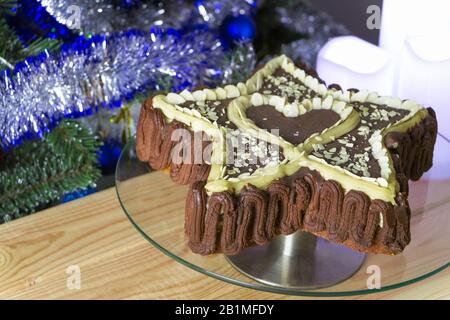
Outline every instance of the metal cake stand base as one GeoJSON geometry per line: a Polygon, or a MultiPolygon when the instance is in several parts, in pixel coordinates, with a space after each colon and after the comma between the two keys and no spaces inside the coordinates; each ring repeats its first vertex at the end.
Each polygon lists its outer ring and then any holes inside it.
{"type": "Polygon", "coordinates": [[[245,275],[259,282],[269,285],[288,288],[303,289],[314,289],[332,286],[349,278],[358,271],[365,259],[365,254],[354,251],[341,245],[332,243],[308,233],[300,231],[288,236],[279,236],[272,240],[269,245],[249,248],[236,255],[226,257],[232,266],[245,275]]]}

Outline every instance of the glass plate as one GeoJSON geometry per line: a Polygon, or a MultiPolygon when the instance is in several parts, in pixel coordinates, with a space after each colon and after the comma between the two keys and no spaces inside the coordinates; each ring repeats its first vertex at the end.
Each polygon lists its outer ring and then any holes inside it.
{"type": "MultiPolygon", "coordinates": [[[[174,184],[165,172],[152,172],[147,164],[137,160],[135,153],[135,142],[133,138],[124,148],[116,169],[116,191],[122,207],[131,222],[147,241],[165,254],[188,267],[211,277],[237,285],[258,290],[294,295],[315,296],[339,296],[369,294],[399,288],[427,278],[449,267],[450,263],[450,179],[448,175],[450,171],[450,143],[440,136],[436,148],[436,157],[440,162],[418,182],[410,183],[410,205],[412,210],[411,227],[412,240],[403,253],[395,256],[375,255],[367,255],[362,265],[350,278],[331,287],[310,290],[270,285],[256,281],[235,269],[224,255],[218,254],[204,257],[191,252],[187,245],[184,233],[184,211],[185,199],[188,187],[174,184]],[[368,289],[374,270],[380,270],[381,287],[377,289],[368,289]]],[[[329,264],[330,272],[337,266],[329,264]]]]}

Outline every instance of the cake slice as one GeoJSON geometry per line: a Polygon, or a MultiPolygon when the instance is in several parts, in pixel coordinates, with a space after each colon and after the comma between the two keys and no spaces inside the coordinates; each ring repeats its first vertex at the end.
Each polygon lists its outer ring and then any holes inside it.
{"type": "Polygon", "coordinates": [[[205,255],[220,252],[231,256],[250,246],[266,244],[275,236],[303,230],[363,252],[394,254],[401,252],[410,240],[410,211],[408,203],[408,180],[418,180],[432,165],[433,150],[437,133],[437,123],[433,110],[424,108],[413,101],[406,101],[366,91],[351,90],[345,91],[336,85],[326,86],[312,71],[296,66],[288,57],[280,56],[270,61],[245,82],[214,89],[204,89],[154,96],[143,104],[137,129],[136,146],[138,158],[157,170],[169,168],[172,180],[177,183],[190,185],[185,209],[185,230],[191,251],[205,255]]]}

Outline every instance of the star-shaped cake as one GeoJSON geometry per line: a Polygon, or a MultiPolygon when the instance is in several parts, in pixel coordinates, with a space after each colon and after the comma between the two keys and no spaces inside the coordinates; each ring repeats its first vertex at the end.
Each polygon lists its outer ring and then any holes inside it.
{"type": "Polygon", "coordinates": [[[191,250],[204,255],[220,252],[231,256],[250,246],[266,244],[275,236],[302,230],[364,252],[394,254],[400,253],[410,241],[408,193],[408,180],[418,180],[431,166],[437,130],[435,114],[431,108],[426,109],[413,101],[383,96],[367,91],[352,90],[344,91],[337,85],[326,86],[311,70],[297,66],[287,57],[281,56],[271,60],[253,74],[246,82],[213,89],[208,88],[154,96],[144,103],[139,118],[136,147],[139,160],[148,162],[155,171],[169,168],[171,179],[176,183],[190,184],[185,211],[185,230],[191,250]]]}

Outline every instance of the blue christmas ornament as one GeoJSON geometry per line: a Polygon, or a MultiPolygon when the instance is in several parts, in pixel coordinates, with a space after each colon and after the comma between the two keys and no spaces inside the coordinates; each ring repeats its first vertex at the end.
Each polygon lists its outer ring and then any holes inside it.
{"type": "Polygon", "coordinates": [[[221,27],[221,31],[222,35],[227,41],[232,42],[247,40],[251,40],[254,39],[256,32],[256,26],[252,18],[248,15],[238,15],[236,16],[230,16],[224,19],[221,27]]]}
{"type": "Polygon", "coordinates": [[[130,9],[138,7],[141,3],[140,2],[142,1],[130,0],[116,0],[115,3],[117,3],[120,8],[126,9],[130,9]]]}
{"type": "Polygon", "coordinates": [[[99,150],[98,154],[98,158],[101,168],[103,175],[109,175],[115,173],[116,165],[119,159],[121,152],[122,148],[122,144],[118,141],[110,139],[103,143],[99,150]]]}

